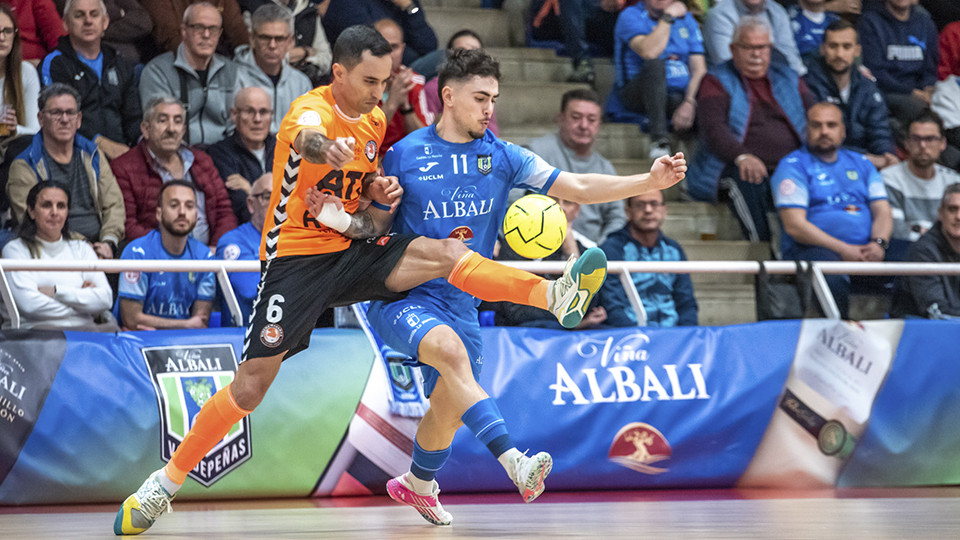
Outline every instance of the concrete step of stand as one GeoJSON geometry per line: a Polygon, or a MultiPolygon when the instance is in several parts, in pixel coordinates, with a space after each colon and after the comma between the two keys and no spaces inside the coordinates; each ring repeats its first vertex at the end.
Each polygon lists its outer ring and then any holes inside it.
{"type": "MultiPolygon", "coordinates": [[[[604,123],[601,127],[595,143],[594,149],[613,163],[615,167],[633,167],[638,163],[634,160],[646,160],[648,164],[640,169],[644,172],[649,171],[649,138],[638,130],[637,126],[632,124],[604,123]]],[[[555,108],[548,120],[520,124],[504,121],[504,114],[499,106],[504,101],[498,102],[499,137],[518,145],[526,145],[528,141],[556,131],[555,116],[559,109],[559,101],[555,103],[555,108]]],[[[637,173],[636,169],[626,169],[622,172],[629,174],[637,173]]]]}
{"type": "Polygon", "coordinates": [[[437,35],[439,46],[444,47],[451,36],[461,29],[469,28],[478,34],[486,47],[511,47],[511,25],[517,23],[509,12],[504,10],[480,9],[478,1],[473,7],[448,7],[424,6],[425,17],[428,23],[434,30],[437,35]]]}
{"type": "Polygon", "coordinates": [[[755,294],[753,286],[748,284],[739,285],[705,286],[698,287],[695,283],[694,293],[698,303],[698,321],[701,326],[715,326],[756,322],[756,313],[755,294]]]}

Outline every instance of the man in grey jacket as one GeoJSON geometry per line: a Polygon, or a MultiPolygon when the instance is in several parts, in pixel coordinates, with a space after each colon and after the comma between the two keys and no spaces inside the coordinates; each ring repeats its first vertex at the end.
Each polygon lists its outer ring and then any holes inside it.
{"type": "Polygon", "coordinates": [[[704,27],[703,34],[709,65],[718,65],[732,58],[730,47],[736,27],[743,16],[750,15],[761,17],[767,21],[772,29],[770,34],[774,52],[771,59],[775,62],[783,61],[802,77],[807,71],[800,57],[789,18],[785,9],[774,0],[725,0],[710,9],[704,27]]]}
{"type": "Polygon", "coordinates": [[[175,53],[169,52],[162,54],[147,64],[142,73],[140,84],[140,96],[142,108],[154,97],[168,95],[175,97],[186,105],[188,129],[184,140],[190,144],[210,144],[220,141],[232,133],[233,127],[229,112],[238,80],[238,67],[233,61],[215,53],[222,29],[222,18],[219,12],[212,4],[202,2],[188,6],[184,14],[181,30],[182,42],[175,53]]]}
{"type": "MultiPolygon", "coordinates": [[[[593,149],[602,119],[602,105],[598,94],[592,90],[581,88],[566,92],[561,98],[561,110],[557,117],[558,131],[530,141],[527,146],[551,165],[566,171],[577,173],[596,173],[616,175],[616,170],[609,161],[593,149]]],[[[610,232],[621,229],[626,223],[623,203],[618,200],[606,203],[588,204],[581,205],[579,214],[573,224],[573,228],[591,241],[600,244],[610,232]]]]}
{"type": "Polygon", "coordinates": [[[245,88],[254,86],[262,88],[268,95],[274,112],[270,128],[271,133],[279,132],[281,122],[290,105],[296,98],[312,89],[312,85],[308,77],[288,64],[286,57],[293,44],[293,18],[290,10],[273,2],[261,6],[254,11],[251,20],[252,31],[250,47],[239,48],[235,59],[240,66],[239,77],[239,87],[245,88]]]}

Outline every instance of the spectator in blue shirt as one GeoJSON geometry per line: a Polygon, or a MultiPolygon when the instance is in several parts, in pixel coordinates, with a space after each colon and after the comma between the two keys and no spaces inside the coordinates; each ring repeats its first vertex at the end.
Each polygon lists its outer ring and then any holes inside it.
{"type": "MultiPolygon", "coordinates": [[[[625,199],[627,224],[624,228],[611,234],[601,247],[610,261],[687,261],[684,251],[677,242],[663,235],[660,229],[667,215],[667,208],[661,191],[655,191],[625,199]]],[[[694,326],[698,324],[698,309],[690,274],[647,273],[633,273],[632,277],[646,314],[646,327],[694,326]]],[[[604,284],[599,295],[599,305],[606,309],[607,318],[605,324],[611,326],[637,326],[638,316],[629,301],[620,281],[615,279],[608,279],[604,284]]]]}
{"type": "Polygon", "coordinates": [[[630,7],[621,12],[615,30],[615,52],[616,86],[619,98],[626,109],[645,115],[649,121],[648,128],[652,143],[649,157],[654,159],[670,153],[668,137],[668,118],[674,131],[685,131],[692,127],[696,113],[696,96],[701,80],[706,73],[703,39],[698,25],[683,3],[670,0],[645,0],[639,4],[630,7]]]}
{"type": "Polygon", "coordinates": [[[799,54],[803,56],[816,53],[823,39],[824,32],[831,23],[840,19],[837,15],[826,11],[826,0],[799,0],[799,3],[791,6],[787,10],[799,54]]]}
{"type": "MultiPolygon", "coordinates": [[[[845,134],[842,112],[837,106],[829,103],[819,103],[810,108],[807,113],[806,146],[786,155],[771,178],[773,196],[783,224],[781,250],[783,259],[817,261],[883,261],[892,231],[892,214],[883,180],[874,166],[862,155],[841,147],[845,134]]],[[[825,277],[843,317],[848,316],[850,276],[833,274],[825,277]]]]}
{"type": "Polygon", "coordinates": [[[900,162],[895,154],[896,147],[888,116],[887,106],[882,94],[874,81],[864,75],[855,65],[855,61],[862,53],[855,27],[845,20],[841,19],[830,24],[825,31],[824,38],[819,48],[820,54],[806,58],[808,72],[803,79],[819,101],[826,101],[837,105],[843,111],[846,133],[844,147],[865,154],[878,170],[900,162]]]}
{"type": "Polygon", "coordinates": [[[901,125],[905,125],[929,107],[937,77],[939,58],[939,43],[937,30],[927,11],[914,5],[914,0],[886,0],[868,4],[858,23],[863,52],[863,63],[877,79],[877,85],[884,94],[890,112],[901,125]]]}
{"type": "MultiPolygon", "coordinates": [[[[142,330],[188,328],[207,328],[215,292],[215,278],[212,272],[124,272],[119,281],[117,302],[114,307],[114,314],[122,327],[132,330],[142,330]]],[[[159,227],[129,243],[124,250],[121,259],[203,260],[212,259],[210,248],[189,235],[197,222],[196,190],[191,183],[183,180],[171,180],[161,187],[156,214],[159,227]]]]}
{"type": "MultiPolygon", "coordinates": [[[[215,258],[225,260],[259,260],[262,229],[272,193],[272,173],[268,171],[255,180],[246,199],[246,205],[251,217],[249,221],[224,234],[217,243],[215,258]]],[[[232,321],[232,326],[244,326],[248,323],[256,296],[260,277],[258,272],[231,272],[229,276],[230,282],[241,309],[243,321],[232,321]]],[[[225,299],[220,293],[220,309],[224,322],[229,313],[225,299]]]]}

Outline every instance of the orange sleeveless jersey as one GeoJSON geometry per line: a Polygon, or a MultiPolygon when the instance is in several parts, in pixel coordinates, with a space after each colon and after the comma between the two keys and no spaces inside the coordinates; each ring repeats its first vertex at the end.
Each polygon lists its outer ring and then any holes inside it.
{"type": "Polygon", "coordinates": [[[273,184],[270,205],[264,225],[260,253],[261,261],[291,255],[309,255],[342,251],[349,246],[350,240],[336,231],[319,224],[308,211],[304,198],[309,187],[317,185],[320,190],[340,197],[347,212],[352,213],[358,209],[362,181],[365,176],[377,172],[377,155],[386,130],[385,116],[378,107],[358,118],[349,118],[336,106],[330,85],[315,89],[297,98],[284,118],[278,134],[273,167],[273,184]],[[293,144],[301,130],[307,128],[317,130],[329,139],[351,137],[355,138],[354,159],[339,171],[327,165],[309,163],[295,151],[293,144]]]}

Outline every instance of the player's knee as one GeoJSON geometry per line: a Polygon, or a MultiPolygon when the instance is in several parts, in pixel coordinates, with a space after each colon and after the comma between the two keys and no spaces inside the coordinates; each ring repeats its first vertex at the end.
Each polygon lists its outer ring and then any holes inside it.
{"type": "MultiPolygon", "coordinates": [[[[419,350],[419,360],[433,367],[443,374],[449,374],[450,370],[455,370],[465,361],[466,355],[463,345],[456,335],[439,335],[430,337],[421,342],[419,350]]],[[[466,364],[469,368],[469,359],[466,364]]]]}
{"type": "Polygon", "coordinates": [[[440,254],[445,263],[452,269],[463,256],[471,250],[462,241],[450,238],[440,240],[441,246],[440,254]]]}
{"type": "Polygon", "coordinates": [[[231,384],[230,390],[237,405],[241,408],[247,410],[253,410],[259,405],[266,393],[273,378],[267,379],[254,374],[244,377],[238,376],[231,384]]]}

